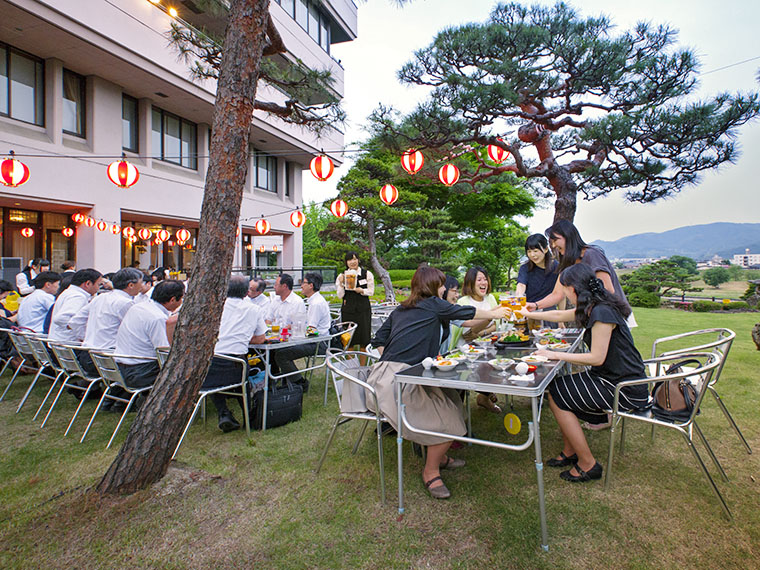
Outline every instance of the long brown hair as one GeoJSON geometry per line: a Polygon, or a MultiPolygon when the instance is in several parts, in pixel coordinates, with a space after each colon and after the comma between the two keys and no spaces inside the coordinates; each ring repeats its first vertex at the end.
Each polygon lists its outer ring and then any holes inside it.
{"type": "Polygon", "coordinates": [[[439,269],[426,265],[421,265],[416,271],[411,281],[411,295],[400,305],[406,308],[414,308],[419,302],[425,298],[438,296],[438,289],[445,283],[445,276],[439,269]]]}
{"type": "Polygon", "coordinates": [[[478,266],[474,266],[467,271],[463,280],[462,295],[472,297],[475,293],[476,288],[477,274],[481,273],[486,277],[488,284],[486,295],[490,294],[492,290],[492,286],[490,278],[485,268],[478,266]]]}

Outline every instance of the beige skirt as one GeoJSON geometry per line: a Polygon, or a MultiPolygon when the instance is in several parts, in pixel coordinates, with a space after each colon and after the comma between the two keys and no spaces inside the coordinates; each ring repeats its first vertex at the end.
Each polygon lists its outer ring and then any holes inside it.
{"type": "MultiPolygon", "coordinates": [[[[403,389],[403,398],[406,416],[410,424],[416,428],[447,433],[458,436],[466,435],[466,429],[462,400],[456,390],[416,385],[405,385],[403,389]]],[[[398,410],[397,406],[395,374],[410,365],[396,362],[379,362],[372,367],[367,382],[376,389],[380,410],[394,428],[398,431],[398,410]]],[[[448,442],[450,438],[431,436],[413,433],[403,429],[402,438],[427,446],[448,442]]],[[[367,397],[367,405],[371,410],[374,406],[373,398],[367,397]]]]}

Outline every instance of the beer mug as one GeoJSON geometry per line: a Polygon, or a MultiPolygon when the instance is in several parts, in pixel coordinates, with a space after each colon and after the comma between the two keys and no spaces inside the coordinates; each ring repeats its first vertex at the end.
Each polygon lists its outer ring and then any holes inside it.
{"type": "Polygon", "coordinates": [[[357,271],[349,269],[344,272],[344,289],[352,290],[356,288],[357,276],[357,271]]]}

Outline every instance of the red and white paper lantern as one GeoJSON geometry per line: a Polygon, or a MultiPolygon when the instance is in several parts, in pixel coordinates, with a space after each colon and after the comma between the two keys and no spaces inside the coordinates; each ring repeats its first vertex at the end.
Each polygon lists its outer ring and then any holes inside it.
{"type": "Polygon", "coordinates": [[[179,245],[183,245],[191,238],[191,234],[186,228],[180,228],[176,233],[177,242],[179,245]]]}
{"type": "Polygon", "coordinates": [[[290,220],[291,223],[294,227],[299,228],[305,224],[306,218],[304,214],[298,209],[290,214],[290,220]]]}
{"type": "Polygon", "coordinates": [[[321,181],[325,181],[334,173],[334,165],[332,160],[323,154],[312,159],[310,165],[310,169],[314,177],[321,181]]]}
{"type": "Polygon", "coordinates": [[[259,234],[263,235],[268,234],[271,228],[271,225],[266,219],[262,218],[255,223],[255,228],[259,234]]]}
{"type": "Polygon", "coordinates": [[[134,228],[130,226],[123,228],[122,233],[123,236],[128,239],[134,237],[136,232],[134,228]]]}
{"type": "Polygon", "coordinates": [[[490,159],[494,162],[498,164],[502,164],[507,160],[509,156],[509,152],[502,148],[496,145],[488,145],[487,150],[488,155],[490,159]]]}
{"type": "Polygon", "coordinates": [[[22,185],[28,181],[30,174],[29,168],[22,162],[14,158],[14,152],[10,151],[10,158],[3,159],[0,163],[0,181],[3,185],[11,187],[17,187],[22,185]]]}
{"type": "Polygon", "coordinates": [[[71,228],[67,227],[62,229],[62,234],[66,237],[72,237],[74,234],[74,230],[71,228]]]}
{"type": "Polygon", "coordinates": [[[28,227],[24,227],[20,232],[23,237],[28,238],[32,237],[34,235],[34,231],[32,228],[28,227]]]}
{"type": "Polygon", "coordinates": [[[413,149],[409,149],[402,154],[401,160],[402,168],[410,174],[413,175],[423,167],[424,161],[424,157],[420,151],[413,149]]]}
{"type": "Polygon", "coordinates": [[[108,224],[104,221],[103,222],[102,220],[97,222],[96,227],[99,231],[104,231],[108,228],[108,224]]]}
{"type": "Polygon", "coordinates": [[[381,199],[384,203],[388,205],[392,205],[398,198],[398,191],[394,185],[390,184],[385,184],[381,189],[379,193],[381,199]]]}
{"type": "Polygon", "coordinates": [[[137,168],[126,160],[124,154],[122,160],[113,162],[107,167],[107,175],[110,181],[121,188],[128,188],[135,184],[139,179],[139,172],[137,168]]]}
{"type": "Polygon", "coordinates": [[[137,236],[142,240],[147,241],[151,239],[153,234],[151,230],[147,228],[142,228],[137,232],[137,236]]]}
{"type": "Polygon", "coordinates": [[[93,226],[94,228],[97,223],[96,220],[90,217],[87,217],[85,220],[84,224],[88,227],[92,228],[93,226]]]}
{"type": "Polygon", "coordinates": [[[453,185],[458,181],[460,173],[458,168],[452,164],[444,164],[439,170],[439,180],[445,185],[449,187],[453,185]]]}
{"type": "Polygon", "coordinates": [[[165,229],[162,229],[156,232],[156,238],[161,241],[163,242],[168,240],[169,239],[171,235],[169,231],[165,229]]]}
{"type": "Polygon", "coordinates": [[[338,200],[333,201],[330,207],[331,213],[338,218],[342,218],[348,212],[348,208],[346,202],[340,199],[336,199],[338,200]]]}
{"type": "Polygon", "coordinates": [[[120,226],[116,224],[112,224],[110,230],[113,235],[119,235],[121,232],[121,228],[120,226]]]}
{"type": "Polygon", "coordinates": [[[86,218],[85,214],[80,213],[76,213],[72,215],[72,220],[76,223],[81,223],[85,222],[86,218]]]}

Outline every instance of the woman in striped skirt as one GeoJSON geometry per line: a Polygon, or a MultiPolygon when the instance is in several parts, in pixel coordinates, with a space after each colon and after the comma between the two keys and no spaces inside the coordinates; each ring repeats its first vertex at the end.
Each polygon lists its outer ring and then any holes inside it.
{"type": "MultiPolygon", "coordinates": [[[[585,371],[556,378],[549,388],[549,403],[563,436],[564,447],[558,456],[547,461],[549,467],[572,467],[559,475],[562,479],[573,482],[582,482],[602,478],[602,466],[594,459],[578,419],[596,423],[605,420],[607,410],[612,407],[615,385],[621,381],[646,377],[645,367],[626,322],[631,310],[627,303],[606,289],[589,266],[577,263],[564,270],[559,278],[564,294],[576,306],[574,310],[541,312],[536,314],[536,318],[557,322],[577,322],[585,329],[584,340],[589,349],[587,353],[567,353],[541,349],[536,353],[551,359],[589,366],[585,371]]],[[[646,407],[649,397],[647,387],[640,385],[621,389],[620,407],[628,410],[646,407]]]]}

